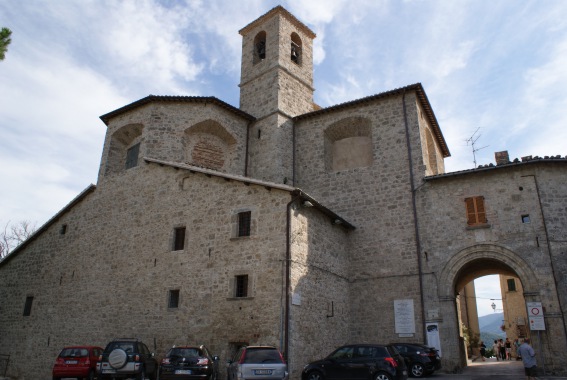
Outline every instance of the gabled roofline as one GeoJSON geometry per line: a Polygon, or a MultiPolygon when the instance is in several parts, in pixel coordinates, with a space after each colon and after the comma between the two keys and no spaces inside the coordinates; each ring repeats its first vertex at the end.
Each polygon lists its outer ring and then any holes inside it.
{"type": "Polygon", "coordinates": [[[367,103],[372,102],[376,100],[394,96],[398,96],[410,91],[415,91],[418,99],[425,112],[427,118],[431,125],[444,157],[450,157],[451,155],[434,113],[428,99],[424,89],[420,82],[411,85],[388,91],[332,106],[297,116],[293,118],[294,121],[298,121],[341,110],[367,103]]]}
{"type": "Polygon", "coordinates": [[[306,35],[312,39],[316,38],[316,34],[308,27],[300,21],[293,15],[288,11],[280,5],[278,5],[266,13],[247,25],[239,31],[239,34],[243,36],[259,24],[272,17],[277,14],[282,14],[286,18],[299,29],[303,31],[306,35]]]}
{"type": "Polygon", "coordinates": [[[111,119],[122,114],[147,104],[155,102],[166,102],[203,103],[205,104],[210,103],[225,109],[237,115],[238,116],[250,121],[254,121],[255,117],[215,97],[187,96],[162,96],[150,95],[146,97],[122,107],[101,116],[100,119],[108,126],[111,119]]]}
{"type": "Polygon", "coordinates": [[[214,170],[204,168],[185,164],[144,157],[144,161],[147,163],[154,163],[163,166],[167,166],[188,171],[192,173],[200,173],[212,178],[212,176],[222,178],[226,180],[232,180],[241,182],[246,185],[250,185],[251,184],[261,186],[269,190],[273,189],[277,189],[288,192],[292,195],[300,198],[301,201],[309,201],[317,209],[332,220],[334,224],[340,225],[349,230],[354,230],[356,227],[334,212],[300,189],[292,186],[259,180],[248,177],[219,172],[214,170]]]}
{"type": "Polygon", "coordinates": [[[19,245],[0,261],[0,266],[4,264],[16,255],[16,254],[27,246],[52,225],[56,223],[60,217],[71,209],[76,205],[86,198],[86,196],[93,192],[96,188],[95,184],[91,184],[63,208],[45,223],[37,230],[31,235],[23,242],[19,245]]]}

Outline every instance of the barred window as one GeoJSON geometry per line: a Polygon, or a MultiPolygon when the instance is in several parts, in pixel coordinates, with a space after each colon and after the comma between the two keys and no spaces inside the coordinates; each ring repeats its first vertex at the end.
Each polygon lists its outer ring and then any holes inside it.
{"type": "Polygon", "coordinates": [[[485,208],[484,201],[484,197],[480,196],[475,197],[465,198],[466,211],[467,215],[467,224],[470,226],[487,224],[487,221],[485,208]]]}
{"type": "Polygon", "coordinates": [[[180,290],[171,290],[169,291],[168,302],[168,307],[171,308],[178,308],[179,306],[179,302],[180,290]]]}
{"type": "Polygon", "coordinates": [[[515,279],[508,279],[507,281],[508,291],[513,292],[511,291],[516,291],[516,288],[515,279]]]}
{"type": "Polygon", "coordinates": [[[238,215],[238,235],[239,237],[246,236],[250,236],[251,234],[251,211],[247,211],[245,212],[240,212],[238,215]]]}

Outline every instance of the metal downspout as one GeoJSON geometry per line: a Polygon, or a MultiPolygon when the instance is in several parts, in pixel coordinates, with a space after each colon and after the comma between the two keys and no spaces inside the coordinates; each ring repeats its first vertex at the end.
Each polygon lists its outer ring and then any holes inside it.
{"type": "Polygon", "coordinates": [[[423,343],[427,344],[425,323],[425,317],[423,287],[423,279],[421,253],[421,248],[419,230],[417,212],[414,182],[413,163],[409,129],[407,117],[407,111],[405,101],[406,92],[404,89],[402,96],[402,101],[404,120],[406,139],[409,163],[410,182],[412,197],[412,205],[414,217],[414,231],[416,242],[416,247],[418,263],[419,281],[420,291],[421,313],[422,321],[423,343]]]}

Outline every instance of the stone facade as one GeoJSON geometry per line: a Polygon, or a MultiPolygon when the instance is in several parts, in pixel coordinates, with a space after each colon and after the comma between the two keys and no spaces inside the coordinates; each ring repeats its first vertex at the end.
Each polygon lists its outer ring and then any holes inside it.
{"type": "Polygon", "coordinates": [[[134,336],[143,339],[159,358],[174,343],[206,344],[220,358],[221,378],[225,378],[224,364],[242,344],[272,344],[284,351],[293,380],[298,380],[303,366],[345,343],[405,341],[430,343],[437,329],[444,371],[456,371],[466,364],[459,309],[459,293],[471,280],[491,273],[519,279],[523,297],[517,302],[538,301],[545,306],[546,332],[530,332],[549,372],[562,373],[566,361],[567,249],[567,159],[558,157],[509,162],[500,154],[499,165],[445,174],[443,160],[450,154],[422,85],[416,84],[323,109],[313,105],[312,31],[280,6],[275,8],[241,30],[243,49],[240,109],[213,97],[150,96],[100,117],[108,127],[96,186],[90,186],[0,264],[0,352],[12,355],[7,375],[20,379],[48,379],[53,361],[62,346],[73,344],[104,345],[115,337],[134,336]],[[400,301],[413,305],[413,315],[406,316],[412,323],[402,329],[394,305],[400,301]],[[249,232],[241,236],[239,221],[242,213],[250,214],[249,232]],[[179,293],[179,305],[169,303],[172,292],[179,293]],[[186,231],[180,247],[177,236],[179,229],[186,231]]]}

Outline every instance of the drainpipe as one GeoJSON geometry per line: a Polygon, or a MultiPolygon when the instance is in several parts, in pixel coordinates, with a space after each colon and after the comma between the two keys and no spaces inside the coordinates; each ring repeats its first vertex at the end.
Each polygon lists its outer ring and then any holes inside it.
{"type": "Polygon", "coordinates": [[[418,268],[420,292],[421,312],[422,322],[423,340],[424,344],[427,344],[425,322],[425,317],[423,287],[423,277],[421,253],[421,248],[419,230],[417,213],[416,202],[416,197],[414,183],[413,165],[412,152],[410,140],[410,135],[407,116],[407,112],[405,100],[406,90],[404,90],[402,96],[402,104],[403,108],[404,122],[409,163],[410,182],[412,197],[412,204],[414,219],[414,233],[416,241],[416,250],[418,262],[418,268]]]}

